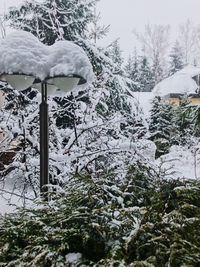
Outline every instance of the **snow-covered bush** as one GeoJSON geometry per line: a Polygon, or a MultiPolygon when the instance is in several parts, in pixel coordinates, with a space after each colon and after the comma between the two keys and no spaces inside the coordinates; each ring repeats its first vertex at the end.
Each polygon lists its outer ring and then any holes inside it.
{"type": "MultiPolygon", "coordinates": [[[[63,186],[74,174],[84,171],[95,176],[112,174],[116,176],[122,180],[126,175],[129,165],[144,157],[147,143],[145,140],[146,128],[142,115],[137,113],[137,103],[129,92],[131,81],[120,74],[115,73],[116,66],[112,60],[105,55],[105,51],[97,47],[87,40],[87,25],[95,1],[89,1],[87,6],[82,5],[87,1],[83,0],[75,3],[71,1],[45,1],[41,3],[27,1],[20,9],[11,9],[8,17],[12,27],[30,31],[46,44],[51,44],[56,40],[70,39],[83,48],[92,64],[95,75],[93,84],[62,97],[55,97],[49,98],[50,130],[50,183],[63,186]],[[77,22],[82,19],[83,26],[81,34],[77,28],[77,22]],[[75,23],[64,23],[70,18],[75,23]],[[80,6],[78,10],[76,5],[80,6]],[[138,144],[138,138],[141,139],[138,144]]],[[[15,92],[10,96],[1,120],[2,128],[15,139],[22,139],[23,145],[19,148],[10,167],[6,165],[1,178],[14,176],[18,183],[15,188],[27,191],[31,187],[36,196],[39,188],[38,183],[39,158],[38,141],[38,105],[40,101],[40,93],[32,96],[33,90],[20,97],[22,102],[19,102],[15,92]],[[18,110],[14,107],[11,99],[15,99],[18,110]],[[23,119],[20,119],[20,112],[23,113],[23,119]],[[23,112],[19,109],[23,104],[23,112]]]]}
{"type": "Polygon", "coordinates": [[[174,266],[189,265],[198,266],[200,259],[199,241],[200,229],[199,213],[200,205],[200,183],[195,181],[175,181],[159,180],[155,179],[155,173],[150,168],[140,164],[131,166],[125,183],[116,183],[112,176],[103,179],[99,177],[95,179],[83,173],[70,180],[64,191],[51,196],[51,201],[45,204],[41,202],[32,209],[21,209],[17,213],[5,215],[0,221],[0,266],[4,267],[21,266],[39,267],[48,266],[125,266],[174,266]]]}

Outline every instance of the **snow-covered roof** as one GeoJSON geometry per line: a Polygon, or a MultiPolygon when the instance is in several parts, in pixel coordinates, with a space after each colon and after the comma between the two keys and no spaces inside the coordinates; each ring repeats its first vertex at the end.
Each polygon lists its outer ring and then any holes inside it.
{"type": "Polygon", "coordinates": [[[1,53],[0,60],[0,74],[6,73],[8,74],[17,73],[21,73],[33,76],[42,80],[49,76],[52,77],[59,75],[70,75],[74,74],[79,75],[89,82],[93,79],[93,74],[92,67],[86,54],[82,48],[70,41],[57,41],[54,45],[50,46],[45,45],[38,40],[34,35],[28,32],[22,31],[15,31],[0,41],[0,49],[1,53]]]}
{"type": "Polygon", "coordinates": [[[191,78],[193,77],[200,74],[200,68],[195,67],[191,66],[187,66],[173,75],[167,78],[160,82],[154,87],[153,91],[154,95],[164,96],[171,93],[185,94],[194,93],[198,87],[197,82],[196,84],[195,80],[191,78]]]}

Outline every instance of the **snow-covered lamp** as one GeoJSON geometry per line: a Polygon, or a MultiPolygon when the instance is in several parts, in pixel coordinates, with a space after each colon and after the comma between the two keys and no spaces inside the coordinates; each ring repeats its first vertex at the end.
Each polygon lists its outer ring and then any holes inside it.
{"type": "Polygon", "coordinates": [[[93,78],[93,74],[92,67],[86,54],[83,49],[72,42],[68,41],[59,41],[51,46],[47,46],[40,42],[35,36],[28,32],[20,31],[16,31],[7,36],[4,39],[0,40],[0,49],[1,53],[0,62],[0,80],[5,81],[14,88],[20,91],[33,87],[41,91],[42,99],[40,106],[40,189],[42,190],[43,186],[49,183],[49,157],[48,153],[49,147],[48,142],[49,138],[48,133],[48,109],[47,96],[50,94],[56,94],[57,91],[61,91],[68,92],[74,89],[77,85],[81,85],[87,82],[91,82],[93,78]]]}

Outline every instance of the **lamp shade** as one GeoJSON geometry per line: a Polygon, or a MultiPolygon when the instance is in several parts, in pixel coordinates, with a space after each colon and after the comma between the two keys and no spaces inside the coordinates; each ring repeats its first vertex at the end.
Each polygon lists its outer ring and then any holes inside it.
{"type": "MultiPolygon", "coordinates": [[[[52,95],[56,94],[56,92],[58,89],[55,85],[49,84],[48,83],[47,89],[48,95],[52,95]]],[[[40,92],[41,92],[41,88],[42,86],[41,82],[36,82],[38,83],[34,83],[32,87],[36,89],[40,92]]]]}
{"type": "Polygon", "coordinates": [[[55,91],[60,91],[68,92],[74,89],[79,83],[80,78],[78,77],[71,77],[57,76],[59,77],[55,77],[47,79],[47,83],[49,87],[49,85],[53,85],[58,89],[55,91]]]}
{"type": "MultiPolygon", "coordinates": [[[[48,95],[58,94],[63,91],[64,92],[68,92],[74,89],[79,83],[80,79],[79,77],[58,76],[56,77],[48,78],[44,81],[47,83],[47,89],[48,95]]],[[[42,82],[37,79],[36,78],[34,85],[33,83],[33,87],[41,92],[41,84],[42,82]]]]}
{"type": "Polygon", "coordinates": [[[1,80],[4,81],[5,81],[9,84],[15,89],[21,91],[26,89],[30,87],[33,83],[35,79],[35,77],[27,75],[21,74],[4,74],[1,76],[1,80]]]}

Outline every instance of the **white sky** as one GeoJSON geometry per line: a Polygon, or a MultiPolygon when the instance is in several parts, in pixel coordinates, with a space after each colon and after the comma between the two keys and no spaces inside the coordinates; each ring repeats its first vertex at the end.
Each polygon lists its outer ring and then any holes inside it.
{"type": "MultiPolygon", "coordinates": [[[[154,24],[167,24],[171,25],[172,31],[172,36],[174,40],[178,29],[178,24],[185,22],[188,18],[195,24],[200,24],[200,0],[100,0],[98,4],[98,9],[101,13],[102,23],[106,25],[110,24],[110,31],[108,35],[101,43],[106,45],[117,38],[120,38],[121,47],[125,54],[126,55],[134,50],[134,47],[137,46],[136,41],[132,33],[132,29],[135,28],[140,32],[142,32],[146,23],[154,24]]],[[[21,0],[0,0],[0,12],[2,13],[4,9],[11,5],[15,5],[23,1],[21,0]]]]}
{"type": "Polygon", "coordinates": [[[132,32],[133,28],[142,33],[145,25],[149,23],[152,24],[169,24],[171,27],[171,34],[173,39],[175,40],[180,23],[184,23],[188,19],[195,24],[200,24],[200,0],[99,0],[98,8],[101,13],[102,21],[105,25],[111,24],[110,29],[109,37],[103,41],[108,43],[117,38],[120,37],[120,42],[122,50],[127,54],[134,50],[134,47],[137,46],[136,41],[132,32]]]}

